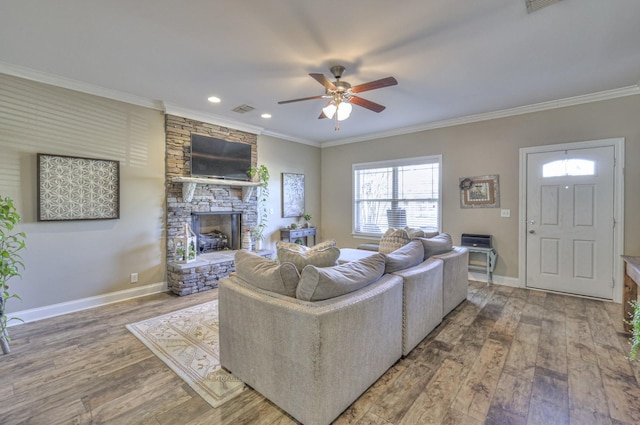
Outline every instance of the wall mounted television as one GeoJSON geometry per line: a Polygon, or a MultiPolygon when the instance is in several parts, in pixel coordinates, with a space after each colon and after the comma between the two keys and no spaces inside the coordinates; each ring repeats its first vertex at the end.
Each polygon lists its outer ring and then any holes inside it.
{"type": "Polygon", "coordinates": [[[195,134],[191,134],[191,176],[245,181],[249,180],[247,173],[251,166],[251,154],[252,146],[249,144],[228,141],[216,138],[195,134]]]}

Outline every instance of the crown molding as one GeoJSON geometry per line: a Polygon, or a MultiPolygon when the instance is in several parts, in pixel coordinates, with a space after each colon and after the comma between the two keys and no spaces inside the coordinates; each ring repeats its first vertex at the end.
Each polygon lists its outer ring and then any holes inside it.
{"type": "Polygon", "coordinates": [[[438,121],[415,126],[409,127],[352,138],[344,139],[336,141],[324,142],[320,144],[321,148],[336,146],[384,138],[430,130],[508,117],[543,111],[619,98],[634,95],[640,94],[640,81],[638,84],[631,86],[583,95],[518,107],[497,111],[438,121]]]}
{"type": "Polygon", "coordinates": [[[162,110],[167,114],[174,115],[207,123],[220,126],[232,128],[241,131],[258,135],[263,133],[263,128],[258,126],[254,126],[212,114],[204,113],[186,108],[167,102],[162,102],[163,107],[162,110]]]}
{"type": "Polygon", "coordinates": [[[298,143],[308,145],[315,147],[321,147],[320,142],[317,142],[288,135],[271,131],[264,129],[262,135],[269,136],[298,143]]]}
{"type": "Polygon", "coordinates": [[[130,94],[75,80],[63,77],[0,61],[0,72],[9,75],[37,82],[51,85],[84,93],[127,103],[156,110],[163,110],[161,102],[130,94]]]}

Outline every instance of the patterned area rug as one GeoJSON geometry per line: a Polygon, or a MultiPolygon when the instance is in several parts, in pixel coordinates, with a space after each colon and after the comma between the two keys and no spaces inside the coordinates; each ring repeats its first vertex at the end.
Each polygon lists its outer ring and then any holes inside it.
{"type": "Polygon", "coordinates": [[[204,399],[215,408],[239,394],[245,389],[244,383],[232,375],[221,369],[219,359],[219,337],[218,303],[217,300],[181,310],[158,317],[125,326],[132,333],[179,376],[184,380],[204,399]]]}

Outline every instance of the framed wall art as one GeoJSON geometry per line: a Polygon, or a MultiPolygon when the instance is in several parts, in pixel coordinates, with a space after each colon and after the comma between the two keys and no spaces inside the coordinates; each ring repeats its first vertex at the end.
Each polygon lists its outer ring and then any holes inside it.
{"type": "Polygon", "coordinates": [[[485,175],[487,176],[468,177],[459,179],[460,185],[460,198],[461,208],[497,208],[500,206],[499,197],[499,175],[485,175]]]}
{"type": "Polygon", "coordinates": [[[87,220],[118,219],[120,207],[120,192],[119,171],[120,165],[117,161],[45,154],[37,153],[37,221],[87,220]]]}
{"type": "Polygon", "coordinates": [[[305,189],[304,174],[282,173],[282,217],[299,217],[303,215],[305,203],[305,189]]]}

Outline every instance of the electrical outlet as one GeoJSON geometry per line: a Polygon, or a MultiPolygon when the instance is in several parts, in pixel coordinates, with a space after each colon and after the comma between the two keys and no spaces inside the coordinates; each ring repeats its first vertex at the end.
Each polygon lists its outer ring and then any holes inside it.
{"type": "Polygon", "coordinates": [[[130,278],[130,283],[137,283],[138,281],[138,273],[131,273],[130,278]]]}
{"type": "Polygon", "coordinates": [[[273,208],[270,208],[269,212],[272,216],[274,213],[274,212],[273,208]]]}
{"type": "Polygon", "coordinates": [[[505,218],[509,218],[511,216],[511,212],[510,209],[501,209],[501,217],[505,218]]]}

